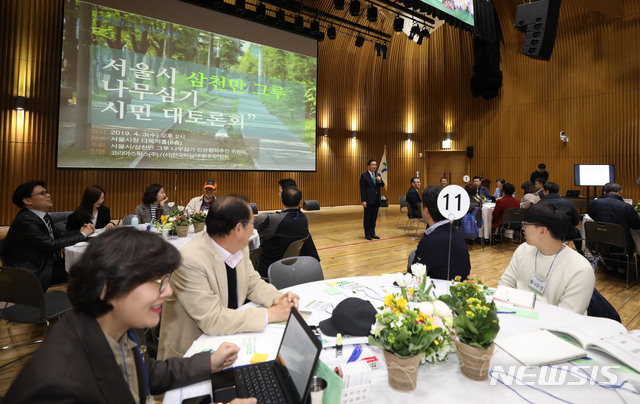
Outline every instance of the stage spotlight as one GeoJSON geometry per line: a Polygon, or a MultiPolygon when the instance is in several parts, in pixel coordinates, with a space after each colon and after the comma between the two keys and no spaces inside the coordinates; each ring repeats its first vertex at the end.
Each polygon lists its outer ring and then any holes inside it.
{"type": "Polygon", "coordinates": [[[260,3],[256,8],[256,17],[257,19],[262,21],[266,20],[266,5],[262,3],[260,3]]]}
{"type": "Polygon", "coordinates": [[[352,0],[349,6],[349,12],[352,16],[356,17],[359,16],[360,12],[360,1],[358,0],[352,0]]]}
{"type": "Polygon", "coordinates": [[[343,10],[345,5],[345,0],[334,0],[334,8],[337,10],[343,10]]]}
{"type": "Polygon", "coordinates": [[[376,56],[379,57],[381,56],[381,45],[379,43],[375,43],[374,48],[374,49],[376,52],[376,56]]]}
{"type": "Polygon", "coordinates": [[[330,26],[327,30],[326,34],[328,38],[328,39],[332,40],[336,39],[336,35],[337,35],[336,29],[334,26],[330,26]]]}
{"type": "Polygon", "coordinates": [[[276,24],[280,26],[282,26],[286,25],[285,16],[285,11],[281,9],[280,9],[276,11],[276,24]]]}
{"type": "Polygon", "coordinates": [[[320,31],[320,26],[318,21],[316,20],[315,20],[310,23],[310,30],[311,34],[315,36],[319,35],[320,31]]]}
{"type": "Polygon", "coordinates": [[[241,15],[246,13],[245,2],[245,0],[236,0],[235,3],[235,11],[237,14],[241,14],[241,15]]]}
{"type": "Polygon", "coordinates": [[[430,35],[429,31],[425,26],[420,33],[421,36],[427,39],[431,36],[430,35]]]}
{"type": "Polygon", "coordinates": [[[402,32],[404,27],[404,21],[400,16],[396,16],[396,17],[394,20],[393,27],[395,32],[402,32]]]}
{"type": "Polygon", "coordinates": [[[387,59],[387,46],[383,44],[382,46],[381,44],[382,56],[382,60],[387,59]]]}
{"type": "Polygon", "coordinates": [[[365,39],[363,36],[357,36],[355,42],[355,46],[359,48],[361,48],[363,46],[365,39]]]}
{"type": "Polygon", "coordinates": [[[296,17],[294,21],[294,29],[299,32],[303,31],[305,29],[304,25],[304,21],[303,17],[299,15],[299,16],[296,17]]]}
{"type": "Polygon", "coordinates": [[[367,10],[367,18],[369,22],[376,22],[377,20],[378,14],[378,10],[375,6],[371,5],[367,10]]]}
{"type": "Polygon", "coordinates": [[[411,29],[410,32],[409,36],[409,40],[413,40],[415,36],[416,34],[417,36],[420,32],[420,29],[418,25],[416,24],[414,24],[411,29]]]}

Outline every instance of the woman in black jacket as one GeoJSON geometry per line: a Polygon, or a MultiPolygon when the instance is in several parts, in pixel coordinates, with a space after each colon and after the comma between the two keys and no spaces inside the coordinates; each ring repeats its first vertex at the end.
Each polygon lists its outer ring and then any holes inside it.
{"type": "Polygon", "coordinates": [[[97,185],[91,185],[85,189],[81,203],[71,215],[67,218],[66,230],[79,230],[85,223],[93,223],[96,229],[115,227],[111,221],[109,208],[103,205],[105,193],[103,189],[97,185]]]}

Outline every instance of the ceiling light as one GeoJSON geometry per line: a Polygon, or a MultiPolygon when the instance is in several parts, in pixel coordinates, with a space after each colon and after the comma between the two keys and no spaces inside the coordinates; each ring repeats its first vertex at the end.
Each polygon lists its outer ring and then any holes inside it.
{"type": "Polygon", "coordinates": [[[404,27],[404,21],[400,16],[396,16],[396,17],[393,24],[394,30],[396,32],[402,32],[404,27]]]}
{"type": "Polygon", "coordinates": [[[365,40],[363,36],[357,36],[355,42],[355,46],[360,48],[361,47],[363,46],[365,40]]]}
{"type": "Polygon", "coordinates": [[[260,3],[256,8],[256,17],[257,19],[262,21],[266,20],[266,5],[262,3],[260,3]]]}
{"type": "Polygon", "coordinates": [[[315,20],[310,23],[310,30],[311,34],[316,36],[320,34],[320,26],[318,21],[316,20],[315,20]]]}
{"type": "Polygon", "coordinates": [[[345,0],[334,0],[334,8],[337,10],[343,10],[345,5],[345,0]]]}
{"type": "Polygon", "coordinates": [[[352,16],[356,17],[359,16],[360,12],[360,1],[358,0],[352,0],[349,6],[349,12],[352,16]]]}
{"type": "Polygon", "coordinates": [[[299,32],[303,31],[305,27],[304,26],[304,20],[302,16],[299,15],[295,18],[294,23],[294,29],[299,32]]]}
{"type": "Polygon", "coordinates": [[[276,11],[276,24],[280,26],[282,26],[286,25],[285,17],[285,13],[284,10],[280,9],[276,11]]]}
{"type": "Polygon", "coordinates": [[[367,18],[369,22],[376,22],[377,20],[378,14],[378,10],[375,6],[371,5],[372,6],[367,9],[367,18]]]}
{"type": "Polygon", "coordinates": [[[337,35],[336,29],[334,26],[330,26],[327,30],[326,34],[327,34],[328,39],[332,40],[336,39],[336,33],[337,35]]]}

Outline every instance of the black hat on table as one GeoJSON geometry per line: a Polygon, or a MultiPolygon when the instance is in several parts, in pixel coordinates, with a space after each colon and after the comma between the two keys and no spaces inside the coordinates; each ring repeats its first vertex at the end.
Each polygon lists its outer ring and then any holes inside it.
{"type": "Polygon", "coordinates": [[[342,301],[335,307],[331,318],[320,322],[319,326],[323,334],[330,336],[335,336],[339,333],[352,336],[366,336],[370,334],[371,327],[376,321],[375,316],[377,312],[373,305],[368,301],[354,297],[350,297],[342,301]]]}

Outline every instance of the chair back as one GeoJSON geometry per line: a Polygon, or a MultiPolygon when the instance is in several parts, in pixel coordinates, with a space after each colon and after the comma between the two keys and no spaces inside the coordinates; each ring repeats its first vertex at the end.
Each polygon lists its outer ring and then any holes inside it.
{"type": "Polygon", "coordinates": [[[406,209],[408,208],[407,205],[406,200],[406,196],[399,196],[400,212],[403,212],[402,208],[406,209]]]}
{"type": "Polygon", "coordinates": [[[524,220],[524,216],[527,209],[519,208],[507,208],[503,214],[502,222],[503,226],[509,224],[519,224],[524,220]]]}
{"type": "Polygon", "coordinates": [[[407,271],[409,271],[413,262],[415,258],[416,253],[416,249],[415,249],[411,251],[408,260],[407,267],[407,271]]]}
{"type": "Polygon", "coordinates": [[[320,263],[313,257],[302,256],[300,257],[284,258],[271,264],[268,270],[268,274],[269,282],[278,289],[282,289],[291,286],[325,279],[324,278],[320,263]]]}
{"type": "Polygon", "coordinates": [[[258,247],[258,248],[251,250],[250,251],[250,261],[252,262],[253,268],[257,270],[258,268],[259,260],[262,253],[262,247],[258,247]]]}
{"type": "Polygon", "coordinates": [[[45,318],[45,302],[44,293],[41,285],[37,277],[32,273],[24,269],[7,267],[0,267],[0,301],[14,303],[14,305],[4,309],[0,309],[0,317],[10,322],[23,323],[35,323],[45,318]]]}
{"type": "Polygon", "coordinates": [[[411,220],[415,219],[414,218],[412,214],[412,210],[411,208],[407,206],[407,210],[408,218],[411,220]]]}
{"type": "Polygon", "coordinates": [[[292,242],[287,248],[283,256],[283,258],[285,258],[296,257],[300,255],[300,252],[304,244],[310,236],[307,236],[302,239],[292,242]]]}
{"type": "Polygon", "coordinates": [[[128,214],[130,215],[126,215],[122,220],[122,225],[126,226],[130,226],[131,225],[131,221],[134,216],[137,216],[134,214],[128,214]]]}
{"type": "Polygon", "coordinates": [[[585,240],[588,246],[592,247],[593,243],[604,244],[621,248],[626,250],[626,237],[624,229],[620,224],[590,221],[584,222],[585,232],[585,240]]]}

